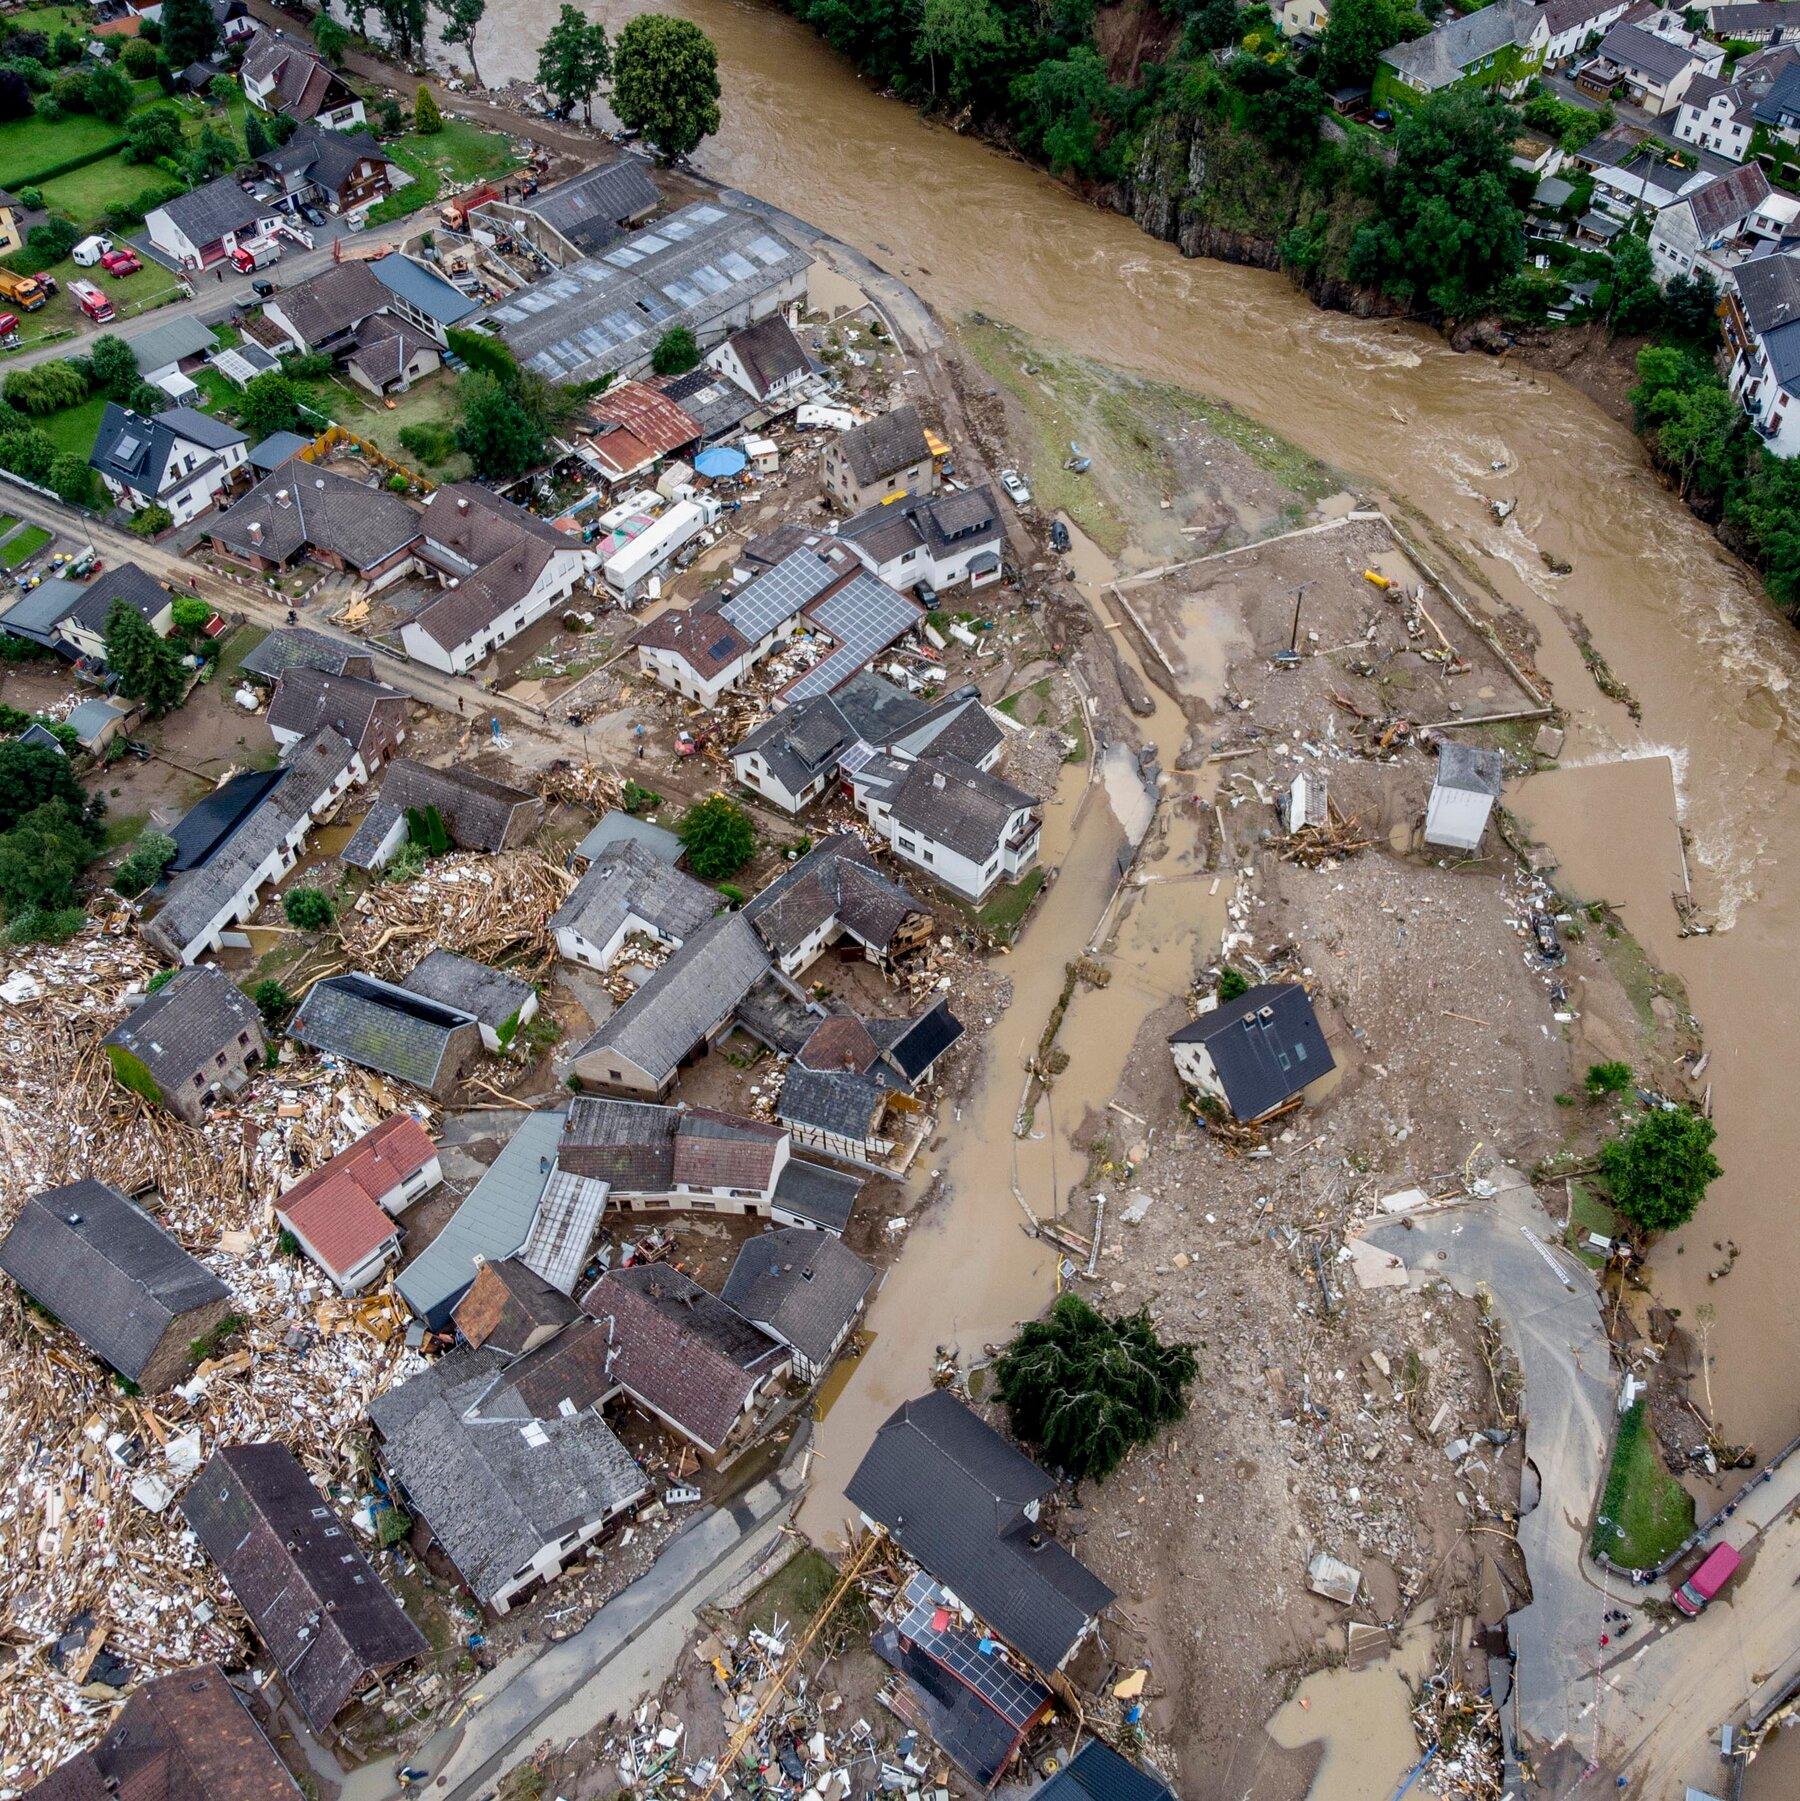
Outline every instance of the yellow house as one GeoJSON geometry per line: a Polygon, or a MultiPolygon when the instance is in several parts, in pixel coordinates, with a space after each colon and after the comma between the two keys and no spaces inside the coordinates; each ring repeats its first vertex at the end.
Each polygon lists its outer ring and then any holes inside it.
{"type": "Polygon", "coordinates": [[[1304,34],[1316,37],[1322,34],[1328,22],[1329,12],[1328,0],[1284,0],[1278,15],[1279,25],[1282,35],[1289,37],[1304,34]]]}
{"type": "Polygon", "coordinates": [[[15,195],[8,191],[0,190],[0,255],[9,254],[24,247],[25,223],[25,210],[15,195]]]}

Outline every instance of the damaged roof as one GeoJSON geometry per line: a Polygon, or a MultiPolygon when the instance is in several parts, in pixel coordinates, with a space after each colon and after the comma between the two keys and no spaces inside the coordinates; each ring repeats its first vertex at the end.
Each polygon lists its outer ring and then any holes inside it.
{"type": "Polygon", "coordinates": [[[720,1297],[745,1317],[791,1347],[816,1368],[827,1361],[862,1308],[876,1279],[876,1271],[832,1234],[801,1227],[783,1227],[744,1243],[724,1284],[720,1297]]]}
{"type": "Polygon", "coordinates": [[[859,487],[865,487],[930,458],[930,452],[917,406],[907,403],[839,435],[835,445],[848,464],[859,487]]]}
{"type": "Polygon", "coordinates": [[[549,923],[550,930],[569,929],[594,946],[604,946],[634,917],[664,939],[682,943],[693,937],[716,914],[721,903],[719,895],[633,839],[615,842],[598,853],[549,923]]]}
{"type": "Polygon", "coordinates": [[[336,1055],[428,1091],[439,1081],[446,1057],[452,1053],[459,1029],[476,1025],[473,1014],[414,993],[405,988],[358,972],[325,977],[310,988],[288,1028],[291,1036],[315,1050],[336,1055]]]}
{"type": "Polygon", "coordinates": [[[798,949],[829,919],[836,918],[842,928],[879,954],[887,952],[906,921],[930,912],[910,890],[881,873],[871,852],[853,832],[838,832],[828,835],[745,904],[741,914],[776,955],[787,955],[798,949]]]}
{"type": "Polygon", "coordinates": [[[195,1073],[209,1066],[218,1052],[235,1045],[240,1035],[248,1032],[253,1048],[263,1041],[262,1021],[254,1004],[217,966],[205,965],[180,970],[106,1034],[101,1043],[123,1049],[143,1064],[161,1087],[171,1092],[187,1083],[195,1073]]]}
{"type": "Polygon", "coordinates": [[[495,1032],[517,1016],[535,994],[534,986],[519,977],[440,947],[428,953],[413,969],[401,985],[407,991],[469,1014],[495,1032]]]}

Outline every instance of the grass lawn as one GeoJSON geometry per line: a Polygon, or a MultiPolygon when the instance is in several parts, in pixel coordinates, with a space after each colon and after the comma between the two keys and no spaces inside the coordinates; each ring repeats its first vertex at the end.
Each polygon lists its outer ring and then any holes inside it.
{"type": "Polygon", "coordinates": [[[161,169],[126,162],[121,154],[115,154],[40,184],[48,208],[64,214],[79,227],[86,228],[98,222],[110,207],[133,205],[148,189],[161,194],[172,185],[161,169]]]}
{"type": "Polygon", "coordinates": [[[115,149],[124,142],[122,130],[91,115],[70,114],[53,124],[46,124],[34,116],[0,125],[0,187],[13,189],[37,183],[43,173],[82,155],[115,149]]]}
{"type": "Polygon", "coordinates": [[[506,174],[520,166],[508,139],[496,133],[485,132],[461,120],[446,118],[442,132],[428,136],[408,135],[388,141],[384,147],[388,155],[416,178],[412,184],[381,202],[369,213],[369,223],[374,226],[397,220],[434,203],[442,190],[506,174]]]}
{"type": "MultiPolygon", "coordinates": [[[[838,1571],[828,1559],[814,1548],[800,1550],[754,1593],[745,1605],[743,1620],[746,1629],[751,1626],[773,1633],[778,1621],[789,1642],[813,1620],[828,1599],[838,1579],[838,1571]]],[[[869,1628],[856,1622],[869,1620],[866,1606],[853,1590],[840,1602],[837,1610],[838,1630],[869,1628]]]]}
{"type": "Polygon", "coordinates": [[[18,523],[17,517],[8,514],[0,513],[0,536],[14,528],[18,523]]]}
{"type": "Polygon", "coordinates": [[[78,406],[35,419],[31,422],[48,437],[59,453],[66,452],[78,455],[85,460],[92,450],[107,400],[105,394],[94,394],[78,406]]]}
{"type": "Polygon", "coordinates": [[[38,31],[52,38],[65,30],[75,36],[86,38],[89,27],[89,14],[85,7],[73,5],[45,5],[25,8],[8,14],[8,23],[15,30],[38,31]]]}
{"type": "Polygon", "coordinates": [[[117,319],[105,330],[116,331],[120,325],[179,296],[179,283],[174,273],[147,259],[139,273],[119,280],[94,269],[81,269],[67,259],[49,266],[46,271],[59,282],[59,292],[36,312],[19,314],[21,341],[27,345],[77,333],[86,326],[67,287],[72,279],[92,279],[113,302],[117,319]]]}
{"type": "Polygon", "coordinates": [[[408,394],[394,396],[396,404],[393,410],[377,404],[352,427],[398,461],[428,473],[434,481],[449,482],[467,478],[470,467],[467,456],[455,451],[442,465],[426,465],[400,442],[400,431],[420,423],[454,424],[457,414],[454,376],[442,371],[414,387],[408,394]]]}
{"type": "Polygon", "coordinates": [[[9,569],[17,568],[51,541],[53,534],[45,528],[34,524],[25,526],[0,547],[0,566],[9,569]]]}
{"type": "Polygon", "coordinates": [[[1615,1563],[1634,1569],[1652,1568],[1677,1547],[1694,1527],[1694,1500],[1665,1469],[1641,1399],[1620,1419],[1608,1475],[1594,1529],[1594,1549],[1604,1550],[1615,1563]]]}
{"type": "Polygon", "coordinates": [[[1589,1266],[1597,1269],[1605,1267],[1606,1257],[1585,1243],[1590,1232],[1609,1237],[1616,1237],[1621,1226],[1618,1217],[1583,1180],[1573,1180],[1570,1185],[1570,1222],[1565,1234],[1566,1244],[1589,1266]]]}
{"type": "Polygon", "coordinates": [[[268,635],[267,628],[246,624],[237,628],[224,640],[216,664],[216,678],[223,684],[236,676],[245,658],[268,635]]]}
{"type": "Polygon", "coordinates": [[[1009,941],[1021,922],[1044,881],[1044,871],[1041,866],[1033,868],[1018,884],[1002,884],[988,902],[977,911],[975,916],[979,923],[1003,942],[1009,941]]]}
{"type": "Polygon", "coordinates": [[[102,851],[109,852],[124,848],[135,840],[148,822],[148,812],[139,812],[107,815],[102,851]]]}

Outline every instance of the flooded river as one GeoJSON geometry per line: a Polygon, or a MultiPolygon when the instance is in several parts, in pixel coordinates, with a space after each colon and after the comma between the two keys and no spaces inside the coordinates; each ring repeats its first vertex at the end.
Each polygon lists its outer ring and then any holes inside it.
{"type": "MultiPolygon", "coordinates": [[[[1671,901],[1669,782],[1559,779],[1528,796],[1530,820],[1564,855],[1580,883],[1614,902],[1655,959],[1681,975],[1713,1049],[1709,1070],[1725,1174],[1686,1240],[1659,1253],[1659,1286],[1674,1305],[1717,1304],[1715,1395],[1727,1435],[1773,1446],[1800,1426],[1800,1393],[1790,1376],[1800,1338],[1791,1297],[1796,1215],[1786,1172],[1800,1166],[1800,1113],[1785,1093],[1798,1010],[1791,968],[1800,939],[1793,677],[1800,662],[1790,630],[1767,614],[1742,570],[1649,474],[1635,439],[1559,380],[1452,351],[1427,331],[1319,313],[1280,276],[1184,259],[1118,217],[1089,209],[1046,178],[881,98],[792,19],[755,0],[658,0],[701,23],[720,47],[725,126],[698,158],[705,171],[816,222],[906,281],[947,316],[979,308],[1078,351],[1231,401],[1348,475],[1414,505],[1541,634],[1540,665],[1572,719],[1567,759],[1595,766],[1663,749],[1689,841],[1695,895],[1728,930],[1679,941],[1671,901]],[[1642,704],[1642,725],[1594,688],[1563,616],[1579,613],[1614,672],[1642,704]],[[1710,1242],[1731,1236],[1745,1253],[1726,1283],[1706,1286],[1710,1242]],[[1519,503],[1503,526],[1487,510],[1499,497],[1519,503]],[[1553,577],[1542,555],[1572,562],[1573,574],[1553,577]]],[[[982,1181],[981,1206],[1016,1212],[998,1153],[1019,1098],[1015,1057],[1038,1032],[1068,956],[1084,942],[1104,903],[1119,824],[1100,792],[1083,813],[1066,873],[1012,968],[1019,998],[995,1035],[990,1080],[966,1097],[946,1166],[952,1177],[982,1181]]],[[[947,1319],[968,1343],[1042,1304],[1050,1265],[1034,1250],[998,1258],[960,1229],[924,1235],[908,1251],[946,1291],[924,1318],[883,1320],[884,1344],[909,1339],[907,1366],[859,1372],[881,1390],[855,1406],[857,1424],[921,1386],[933,1337],[947,1319]]],[[[491,0],[478,54],[489,81],[529,75],[556,0],[491,0]]],[[[617,26],[640,5],[590,3],[585,9],[617,26]]]]}

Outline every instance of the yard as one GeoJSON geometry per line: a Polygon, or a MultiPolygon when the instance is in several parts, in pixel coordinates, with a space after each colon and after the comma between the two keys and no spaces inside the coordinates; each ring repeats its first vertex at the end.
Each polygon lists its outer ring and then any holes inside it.
{"type": "Polygon", "coordinates": [[[453,425],[458,415],[454,377],[446,370],[426,379],[406,394],[394,396],[393,410],[375,403],[370,412],[344,422],[396,460],[428,473],[434,481],[451,482],[467,478],[470,467],[467,456],[455,451],[442,465],[429,465],[402,444],[399,434],[408,427],[421,424],[453,425]]]}
{"type": "MultiPolygon", "coordinates": [[[[72,336],[86,325],[67,289],[69,281],[77,278],[94,280],[115,306],[116,322],[108,331],[180,295],[179,278],[160,265],[148,260],[137,274],[120,279],[105,275],[97,269],[81,269],[66,259],[43,270],[59,283],[59,291],[38,311],[19,314],[21,342],[28,345],[61,336],[72,336]]],[[[79,347],[71,344],[71,353],[79,347]]]]}
{"type": "Polygon", "coordinates": [[[53,534],[46,528],[33,524],[20,528],[0,546],[0,568],[16,569],[51,542],[53,534]]]}
{"type": "Polygon", "coordinates": [[[410,135],[390,140],[384,147],[390,157],[415,177],[414,183],[377,204],[368,215],[370,225],[392,222],[436,202],[440,192],[485,179],[494,179],[520,167],[507,138],[484,131],[461,120],[446,117],[442,131],[428,136],[410,135]]]}
{"type": "Polygon", "coordinates": [[[1594,1531],[1595,1550],[1604,1550],[1614,1563],[1633,1569],[1650,1569],[1675,1550],[1692,1530],[1695,1515],[1693,1499],[1664,1468],[1644,1402],[1640,1400],[1620,1419],[1611,1462],[1594,1531]]]}
{"type": "Polygon", "coordinates": [[[69,114],[53,125],[31,117],[0,125],[0,186],[15,191],[21,186],[36,184],[48,173],[88,155],[98,156],[123,144],[121,129],[91,115],[69,114]]]}
{"type": "Polygon", "coordinates": [[[48,437],[58,452],[78,455],[85,460],[92,450],[107,400],[105,394],[94,394],[78,406],[33,419],[31,423],[48,437]]]}
{"type": "Polygon", "coordinates": [[[153,194],[159,199],[171,189],[171,179],[157,167],[127,163],[122,154],[114,154],[41,183],[41,190],[47,206],[82,227],[98,224],[110,208],[136,205],[142,195],[153,194]]]}

